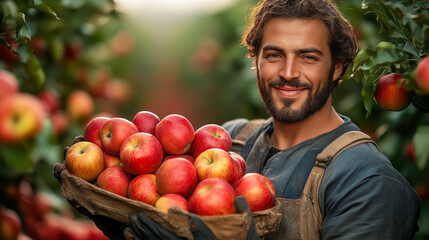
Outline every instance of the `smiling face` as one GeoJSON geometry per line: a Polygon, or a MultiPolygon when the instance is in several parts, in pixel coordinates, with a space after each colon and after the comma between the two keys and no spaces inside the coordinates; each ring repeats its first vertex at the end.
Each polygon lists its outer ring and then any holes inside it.
{"type": "Polygon", "coordinates": [[[327,29],[323,22],[319,20],[274,18],[265,25],[260,53],[259,51],[256,63],[259,92],[271,116],[277,121],[286,123],[297,122],[306,118],[321,109],[330,106],[330,98],[333,87],[333,79],[337,79],[341,73],[343,65],[340,62],[332,66],[332,62],[331,53],[329,47],[329,39],[327,29]]]}

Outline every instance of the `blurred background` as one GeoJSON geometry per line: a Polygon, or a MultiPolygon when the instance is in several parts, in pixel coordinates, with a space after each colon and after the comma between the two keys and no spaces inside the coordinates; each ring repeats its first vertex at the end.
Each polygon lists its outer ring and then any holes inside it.
{"type": "MultiPolygon", "coordinates": [[[[241,40],[251,7],[256,4],[257,0],[169,0],[147,1],[119,0],[60,0],[19,1],[2,0],[0,4],[1,27],[0,38],[0,239],[5,239],[17,229],[20,239],[104,239],[91,222],[71,208],[61,194],[60,183],[52,176],[52,168],[55,163],[63,161],[63,148],[71,144],[75,136],[83,134],[87,122],[96,116],[123,117],[132,120],[136,113],[143,110],[153,112],[161,118],[173,113],[181,114],[190,120],[195,129],[209,123],[220,124],[234,118],[264,118],[268,116],[258,95],[251,60],[247,56],[241,40]],[[14,124],[3,121],[13,115],[14,124]]],[[[356,30],[356,36],[359,41],[359,52],[357,60],[347,73],[334,96],[333,103],[339,113],[349,116],[361,129],[372,137],[398,170],[403,174],[420,195],[423,203],[418,232],[414,239],[429,239],[429,122],[427,93],[422,92],[415,81],[415,70],[418,64],[429,52],[429,5],[428,1],[335,0],[340,9],[356,30]],[[389,111],[378,106],[373,98],[380,76],[390,73],[401,73],[407,91],[411,92],[412,103],[401,111],[389,111]]]]}

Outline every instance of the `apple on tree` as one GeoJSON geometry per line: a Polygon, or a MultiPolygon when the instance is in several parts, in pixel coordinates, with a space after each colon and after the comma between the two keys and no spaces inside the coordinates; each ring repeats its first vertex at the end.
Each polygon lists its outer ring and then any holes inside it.
{"type": "Polygon", "coordinates": [[[159,209],[164,213],[168,213],[168,209],[172,207],[178,207],[185,211],[189,212],[189,210],[188,201],[182,196],[178,194],[170,193],[162,195],[157,201],[156,201],[154,206],[159,209]]]}
{"type": "Polygon", "coordinates": [[[135,116],[132,121],[137,127],[140,133],[141,132],[145,132],[150,134],[155,135],[155,128],[156,126],[160,121],[159,117],[155,114],[149,111],[139,111],[135,116]]]}
{"type": "Polygon", "coordinates": [[[8,71],[4,70],[0,70],[0,87],[1,85],[0,92],[0,99],[2,99],[7,96],[13,94],[17,93],[19,90],[19,86],[18,81],[15,76],[15,75],[8,71]]]}
{"type": "Polygon", "coordinates": [[[156,183],[158,191],[163,195],[169,193],[173,193],[181,195],[184,197],[187,197],[193,192],[198,181],[197,173],[195,167],[188,160],[178,157],[180,158],[171,159],[167,161],[163,162],[156,172],[156,183]]]}
{"type": "Polygon", "coordinates": [[[38,134],[42,127],[46,115],[40,100],[31,94],[23,93],[16,93],[0,101],[0,141],[7,144],[14,144],[33,137],[38,134]]]}
{"type": "Polygon", "coordinates": [[[93,114],[94,108],[94,102],[90,95],[86,92],[81,90],[78,90],[73,92],[68,96],[67,101],[67,111],[71,119],[75,121],[82,121],[89,117],[93,114]]]}
{"type": "Polygon", "coordinates": [[[14,210],[0,206],[0,239],[7,240],[13,240],[17,239],[18,236],[22,229],[21,222],[21,221],[18,215],[14,210]]]}
{"type": "Polygon", "coordinates": [[[107,120],[102,126],[100,130],[100,139],[103,149],[108,153],[112,155],[119,156],[120,150],[122,144],[125,140],[127,138],[133,134],[138,132],[137,127],[133,123],[128,120],[124,118],[114,117],[107,120]]]}
{"type": "Polygon", "coordinates": [[[131,178],[127,172],[120,166],[113,166],[103,170],[100,174],[97,179],[97,186],[103,189],[124,197],[127,197],[129,185],[131,181],[131,178]]]}
{"type": "Polygon", "coordinates": [[[132,135],[125,139],[121,146],[120,151],[120,159],[125,170],[129,173],[133,175],[138,175],[147,173],[151,173],[158,169],[162,161],[163,157],[163,150],[161,145],[156,137],[148,133],[139,132],[132,135]]]}
{"type": "Polygon", "coordinates": [[[170,114],[162,119],[156,126],[155,131],[155,135],[160,142],[166,154],[171,154],[180,155],[186,153],[190,148],[194,139],[194,130],[192,124],[184,116],[177,114],[170,114]]]}
{"type": "Polygon", "coordinates": [[[382,109],[392,111],[400,111],[406,108],[410,104],[411,100],[411,92],[404,89],[405,81],[400,82],[402,77],[400,74],[395,73],[391,73],[386,75],[381,76],[378,82],[376,90],[374,94],[374,99],[375,97],[376,102],[382,109]]]}
{"type": "Polygon", "coordinates": [[[199,182],[191,196],[188,199],[189,206],[190,212],[197,214],[201,216],[211,216],[232,214],[236,213],[236,211],[234,203],[236,195],[234,189],[228,182],[223,179],[219,178],[207,178],[199,182]]]}
{"type": "Polygon", "coordinates": [[[258,173],[247,173],[238,181],[235,187],[235,191],[237,195],[242,195],[247,201],[252,212],[259,211],[273,207],[275,205],[276,199],[275,191],[273,183],[266,177],[258,173]]]}
{"type": "Polygon", "coordinates": [[[70,174],[74,175],[88,181],[92,181],[96,179],[100,173],[104,170],[104,161],[103,152],[100,147],[95,144],[91,142],[86,141],[82,141],[72,145],[67,152],[65,160],[66,167],[70,174]]]}
{"type": "Polygon", "coordinates": [[[237,179],[238,171],[235,161],[228,152],[222,149],[216,148],[211,148],[201,153],[195,160],[194,165],[197,171],[199,182],[207,178],[217,177],[226,180],[229,184],[234,184],[235,180],[237,179]]]}
{"type": "Polygon", "coordinates": [[[427,95],[429,95],[429,57],[427,56],[426,55],[418,64],[416,70],[416,82],[418,86],[423,93],[427,95]]]}
{"type": "Polygon", "coordinates": [[[222,127],[218,125],[214,124],[208,124],[201,127],[195,132],[195,136],[194,140],[192,144],[191,151],[194,158],[197,158],[199,154],[211,148],[219,148],[228,151],[230,150],[232,143],[231,137],[227,131],[222,127]]]}
{"type": "Polygon", "coordinates": [[[156,176],[153,174],[143,174],[136,176],[130,183],[128,190],[128,198],[142,202],[153,206],[155,203],[160,197],[161,196],[157,189],[156,184],[156,176]]]}

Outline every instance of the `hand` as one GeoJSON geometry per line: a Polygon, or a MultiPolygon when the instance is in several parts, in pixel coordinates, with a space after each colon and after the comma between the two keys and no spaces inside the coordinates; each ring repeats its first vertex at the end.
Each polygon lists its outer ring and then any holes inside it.
{"type": "MultiPolygon", "coordinates": [[[[145,214],[142,212],[137,213],[131,213],[129,217],[130,218],[131,226],[129,226],[125,229],[124,233],[125,239],[148,239],[153,240],[151,239],[163,240],[161,239],[173,240],[182,239],[172,233],[163,228],[157,223],[145,214]]],[[[217,239],[213,233],[203,222],[200,217],[194,214],[189,213],[191,224],[190,230],[195,240],[217,239]]],[[[249,206],[243,196],[238,196],[235,200],[235,205],[237,213],[241,214],[247,212],[250,218],[249,225],[249,230],[247,235],[246,240],[250,240],[259,239],[256,231],[254,219],[249,206]]]]}
{"type": "MultiPolygon", "coordinates": [[[[125,229],[126,225],[120,223],[112,219],[102,216],[97,215],[93,215],[86,209],[80,205],[76,202],[67,199],[68,203],[82,215],[86,216],[93,221],[100,230],[110,239],[123,239],[123,230],[125,229]]],[[[64,163],[55,163],[52,173],[59,182],[62,183],[61,177],[61,173],[65,168],[64,163]]],[[[73,140],[72,145],[85,140],[84,136],[76,136],[73,140]]],[[[64,162],[68,151],[70,147],[66,146],[64,150],[63,162],[64,162]]]]}

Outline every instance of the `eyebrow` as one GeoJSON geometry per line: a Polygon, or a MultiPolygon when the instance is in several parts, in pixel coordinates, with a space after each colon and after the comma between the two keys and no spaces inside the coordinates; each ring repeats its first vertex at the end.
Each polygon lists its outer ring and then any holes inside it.
{"type": "MultiPolygon", "coordinates": [[[[321,56],[324,56],[324,53],[320,50],[316,48],[302,48],[304,49],[299,49],[296,51],[298,54],[307,53],[315,53],[321,56]]],[[[281,52],[285,51],[281,48],[276,46],[270,45],[266,45],[268,46],[264,46],[262,50],[263,52],[272,50],[281,52]]]]}

